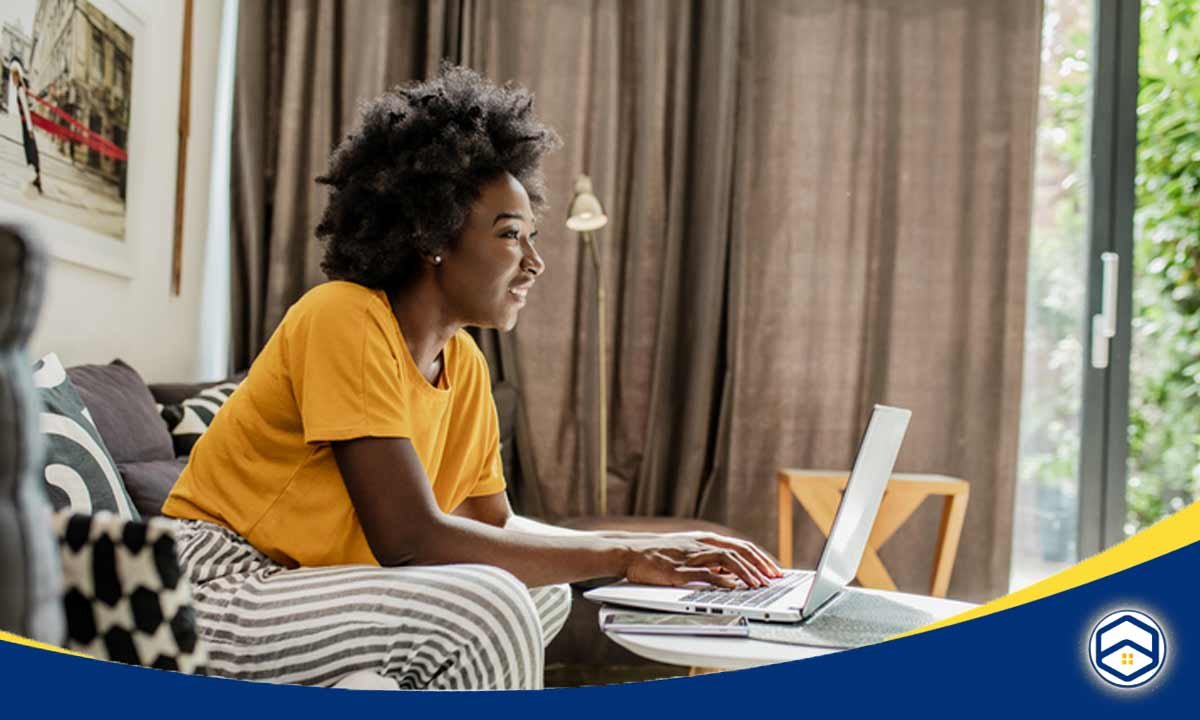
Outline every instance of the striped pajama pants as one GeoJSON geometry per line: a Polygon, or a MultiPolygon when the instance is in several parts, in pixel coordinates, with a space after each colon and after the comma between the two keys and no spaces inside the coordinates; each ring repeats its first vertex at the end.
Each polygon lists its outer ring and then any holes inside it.
{"type": "Polygon", "coordinates": [[[487,565],[384,567],[361,565],[289,569],[269,559],[236,533],[208,522],[179,520],[176,542],[181,566],[191,581],[199,633],[208,646],[210,674],[238,679],[329,686],[352,674],[368,671],[393,680],[403,689],[539,689],[543,686],[544,648],[561,629],[570,609],[571,593],[567,584],[529,588],[507,571],[487,565]]]}

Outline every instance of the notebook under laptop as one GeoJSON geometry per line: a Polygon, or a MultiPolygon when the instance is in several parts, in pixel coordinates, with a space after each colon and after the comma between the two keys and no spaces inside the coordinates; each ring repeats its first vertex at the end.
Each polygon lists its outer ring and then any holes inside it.
{"type": "Polygon", "coordinates": [[[731,590],[696,584],[679,588],[633,584],[625,581],[587,591],[584,596],[591,600],[635,607],[689,613],[735,614],[758,620],[777,622],[796,622],[809,619],[838,596],[855,576],[912,413],[906,409],[876,405],[863,436],[848,482],[815,572],[786,570],[784,576],[764,588],[731,590]]]}

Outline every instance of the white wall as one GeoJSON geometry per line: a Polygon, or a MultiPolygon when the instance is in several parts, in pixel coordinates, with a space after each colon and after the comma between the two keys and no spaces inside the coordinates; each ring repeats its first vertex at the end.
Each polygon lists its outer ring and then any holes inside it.
{"type": "Polygon", "coordinates": [[[56,258],[50,260],[46,300],[29,348],[32,359],[53,350],[66,365],[109,362],[118,356],[136,368],[148,382],[199,380],[196,341],[199,330],[201,288],[207,230],[216,82],[222,8],[222,0],[194,2],[191,78],[191,107],[188,151],[181,293],[176,297],[170,293],[181,57],[183,0],[123,0],[125,5],[144,21],[144,29],[135,42],[147,44],[146,63],[133,62],[134,91],[146,94],[133,102],[150,101],[141,130],[130,129],[130,205],[136,192],[139,200],[137,213],[127,207],[126,232],[134,250],[132,278],[121,277],[56,258]],[[135,173],[141,177],[137,188],[133,187],[135,173]],[[137,174],[131,165],[141,165],[137,174]]]}

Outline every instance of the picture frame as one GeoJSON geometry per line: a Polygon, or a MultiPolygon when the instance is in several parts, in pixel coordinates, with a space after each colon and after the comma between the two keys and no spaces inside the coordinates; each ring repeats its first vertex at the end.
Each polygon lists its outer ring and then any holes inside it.
{"type": "MultiPolygon", "coordinates": [[[[85,59],[55,57],[54,76],[70,82],[82,72],[89,87],[68,90],[54,86],[30,87],[28,105],[44,118],[52,118],[59,127],[46,129],[44,120],[25,115],[33,121],[39,169],[8,162],[0,171],[0,181],[7,181],[0,191],[0,215],[33,226],[52,257],[120,277],[133,278],[137,274],[139,229],[130,227],[145,216],[147,164],[153,154],[140,140],[151,119],[150,91],[144,10],[118,0],[80,0],[71,3],[58,0],[30,0],[37,5],[57,2],[70,17],[56,19],[64,27],[73,23],[73,33],[88,32],[93,36],[76,40],[71,49],[85,59]],[[121,116],[112,110],[121,104],[104,91],[117,96],[127,91],[128,125],[121,131],[121,116]],[[37,193],[27,176],[34,173],[48,192],[37,193]],[[25,182],[14,191],[14,176],[25,170],[25,182]],[[128,35],[128,46],[113,26],[128,35]],[[95,110],[84,107],[90,102],[104,107],[95,110]],[[125,73],[128,91],[118,82],[125,73]]],[[[49,65],[45,51],[32,50],[33,64],[49,65]]],[[[12,106],[11,77],[4,87],[12,106]]],[[[11,108],[7,135],[14,135],[16,126],[11,120],[11,108]]]]}

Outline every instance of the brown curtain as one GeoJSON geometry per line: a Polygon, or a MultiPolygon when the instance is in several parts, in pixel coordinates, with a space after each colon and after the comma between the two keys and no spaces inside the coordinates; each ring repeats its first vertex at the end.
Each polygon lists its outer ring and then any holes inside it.
{"type": "MultiPolygon", "coordinates": [[[[354,102],[410,78],[429,76],[441,56],[471,65],[497,81],[516,80],[537,92],[540,116],[558,128],[567,145],[545,165],[552,209],[541,224],[541,248],[548,267],[513,333],[479,335],[498,375],[517,389],[521,411],[517,438],[524,495],[537,513],[553,518],[594,512],[594,278],[578,238],[562,226],[574,174],[589,171],[612,220],[600,233],[609,299],[609,508],[640,514],[706,517],[744,531],[775,549],[774,471],[781,467],[847,468],[873,402],[894,403],[915,411],[897,470],[953,474],[971,481],[972,497],[950,594],[976,600],[1001,594],[1007,585],[1019,400],[1025,265],[1041,15],[1040,0],[697,1],[453,0],[409,4],[296,2],[242,3],[235,138],[239,195],[235,254],[246,257],[238,276],[253,298],[240,305],[245,358],[257,349],[290,302],[319,277],[312,231],[322,201],[311,180],[354,118],[354,102]]],[[[931,501],[886,545],[882,557],[903,590],[927,589],[938,517],[931,501]]],[[[797,520],[797,560],[815,563],[821,538],[801,511],[797,520]]]]}
{"type": "Polygon", "coordinates": [[[395,83],[426,74],[426,24],[431,8],[417,3],[387,3],[370,0],[247,0],[239,5],[233,120],[232,213],[233,368],[247,369],[289,307],[303,292],[325,279],[320,269],[321,248],[314,234],[327,194],[313,179],[325,171],[331,150],[356,120],[359,101],[376,96],[395,83]]]}
{"type": "MultiPolygon", "coordinates": [[[[945,473],[971,483],[971,498],[950,594],[981,601],[1007,592],[1016,466],[1025,287],[1041,19],[1041,2],[910,1],[896,2],[746,2],[742,25],[743,79],[739,107],[728,340],[732,382],[720,472],[723,518],[751,518],[756,536],[767,537],[773,517],[761,511],[776,467],[848,468],[873,402],[885,402],[911,408],[914,415],[896,468],[900,471],[945,473]]],[[[880,553],[902,590],[927,591],[939,516],[935,502],[929,501],[880,553]]],[[[797,518],[797,561],[816,563],[820,537],[807,518],[797,518]]]]}
{"type": "Polygon", "coordinates": [[[735,114],[739,4],[717,2],[562,2],[464,3],[462,54],[457,58],[497,80],[515,79],[536,90],[540,115],[562,132],[567,146],[545,166],[552,210],[542,223],[540,248],[549,267],[517,328],[506,341],[523,360],[510,364],[528,417],[544,514],[553,518],[595,512],[596,402],[594,381],[596,356],[595,279],[580,239],[563,226],[574,176],[583,169],[591,174],[611,220],[598,235],[607,279],[609,326],[604,329],[610,366],[609,497],[615,512],[696,517],[702,492],[710,482],[724,362],[722,330],[732,176],[731,142],[735,114]]]}

